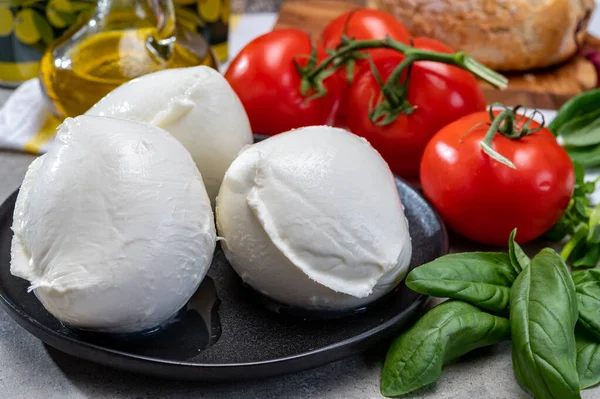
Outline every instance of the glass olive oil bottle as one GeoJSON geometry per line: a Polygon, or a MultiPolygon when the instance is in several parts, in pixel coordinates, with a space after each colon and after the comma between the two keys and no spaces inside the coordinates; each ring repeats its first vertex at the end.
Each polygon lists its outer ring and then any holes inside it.
{"type": "Polygon", "coordinates": [[[146,74],[168,68],[176,68],[200,65],[217,66],[217,62],[207,42],[200,34],[188,29],[183,25],[175,25],[175,14],[171,0],[98,0],[98,4],[94,13],[90,19],[74,26],[48,48],[42,58],[40,68],[40,80],[45,95],[52,110],[58,117],[75,116],[82,114],[100,99],[122,83],[146,74]]]}

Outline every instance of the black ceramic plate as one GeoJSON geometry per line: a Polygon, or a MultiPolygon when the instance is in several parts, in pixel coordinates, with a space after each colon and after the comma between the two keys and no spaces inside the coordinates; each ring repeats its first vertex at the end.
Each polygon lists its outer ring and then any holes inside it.
{"type": "MultiPolygon", "coordinates": [[[[297,371],[321,365],[361,351],[409,324],[420,311],[427,298],[408,290],[402,283],[396,292],[362,313],[335,319],[305,319],[294,315],[278,314],[266,309],[259,296],[244,286],[227,261],[220,249],[217,250],[208,276],[190,302],[171,324],[154,334],[116,337],[77,331],[67,328],[45,310],[32,293],[27,293],[28,282],[10,275],[10,251],[12,215],[17,193],[13,193],[0,208],[0,302],[11,316],[28,331],[49,345],[75,356],[117,368],[176,379],[212,380],[234,380],[244,378],[258,378],[297,371]]],[[[398,189],[406,209],[413,245],[411,269],[447,253],[448,247],[446,232],[438,216],[432,208],[417,192],[402,181],[397,180],[398,189]]]]}

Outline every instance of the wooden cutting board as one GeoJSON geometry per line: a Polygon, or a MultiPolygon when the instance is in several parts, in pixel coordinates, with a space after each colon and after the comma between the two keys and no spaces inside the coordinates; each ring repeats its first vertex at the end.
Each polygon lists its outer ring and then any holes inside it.
{"type": "MultiPolygon", "coordinates": [[[[501,102],[507,105],[516,105],[520,104],[525,106],[548,109],[556,109],[571,97],[596,86],[596,74],[592,65],[584,57],[576,56],[570,60],[560,65],[549,69],[516,74],[505,74],[509,79],[509,87],[502,91],[494,89],[482,82],[482,87],[488,103],[501,102]]],[[[365,2],[346,0],[288,0],[283,2],[275,29],[292,27],[301,29],[317,36],[329,21],[344,12],[364,6],[365,2]]],[[[600,40],[588,34],[586,41],[586,45],[600,50],[600,40]]]]}

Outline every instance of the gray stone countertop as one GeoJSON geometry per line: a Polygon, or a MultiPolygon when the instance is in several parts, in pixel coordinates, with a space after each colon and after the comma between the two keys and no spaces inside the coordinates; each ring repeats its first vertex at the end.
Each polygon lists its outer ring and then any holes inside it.
{"type": "MultiPolygon", "coordinates": [[[[276,398],[295,399],[313,398],[334,399],[362,399],[381,398],[379,391],[379,380],[382,364],[388,343],[383,343],[361,354],[308,371],[263,380],[215,384],[182,382],[157,379],[114,370],[69,356],[45,345],[22,328],[0,309],[0,398],[46,399],[93,398],[166,398],[223,399],[227,398],[268,399],[276,398]]],[[[518,386],[512,372],[510,341],[475,351],[462,358],[456,363],[445,368],[441,378],[437,383],[404,397],[411,399],[523,399],[528,397],[518,386]]],[[[19,186],[27,167],[35,157],[21,153],[0,151],[0,202],[19,186]]],[[[585,399],[600,398],[600,387],[582,392],[585,399]]],[[[0,89],[0,107],[8,96],[9,91],[0,89]]],[[[453,251],[473,249],[454,245],[453,251]]],[[[534,253],[539,244],[525,248],[534,253]]]]}

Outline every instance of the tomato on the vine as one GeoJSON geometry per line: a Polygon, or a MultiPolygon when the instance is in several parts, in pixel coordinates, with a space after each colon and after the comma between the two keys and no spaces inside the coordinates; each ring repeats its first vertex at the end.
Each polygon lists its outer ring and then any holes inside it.
{"type": "MultiPolygon", "coordinates": [[[[448,226],[460,234],[476,242],[493,245],[505,245],[512,230],[517,227],[516,241],[523,243],[539,237],[557,222],[567,207],[573,192],[575,179],[573,165],[568,155],[550,132],[535,121],[531,121],[529,126],[525,125],[530,118],[517,116],[511,129],[506,121],[497,129],[490,128],[490,116],[488,112],[478,112],[458,120],[441,129],[428,144],[423,155],[420,173],[423,192],[439,212],[448,226]],[[507,166],[485,152],[481,145],[488,130],[497,131],[494,135],[488,135],[488,144],[492,151],[508,160],[513,165],[507,166]],[[513,134],[504,134],[498,130],[509,129],[513,134]]],[[[494,115],[498,118],[499,112],[495,110],[494,115]]]]}
{"type": "MultiPolygon", "coordinates": [[[[381,88],[369,65],[363,65],[356,75],[353,83],[349,90],[345,111],[348,129],[355,134],[364,137],[379,151],[394,173],[410,180],[418,179],[420,161],[424,149],[431,137],[445,125],[471,113],[485,110],[485,101],[482,90],[473,75],[469,72],[451,65],[429,61],[418,61],[413,64],[408,82],[406,99],[413,108],[405,113],[401,113],[392,123],[381,125],[373,122],[370,117],[372,109],[381,95],[381,88]]],[[[382,79],[386,81],[392,72],[405,57],[401,54],[391,54],[374,60],[374,64],[382,79]]],[[[413,40],[416,48],[452,54],[452,49],[432,39],[418,37],[413,40]]],[[[400,79],[406,78],[406,73],[400,79]]]]}
{"type": "MultiPolygon", "coordinates": [[[[406,44],[410,43],[410,34],[406,28],[393,16],[385,12],[372,9],[357,9],[345,13],[330,21],[323,30],[321,38],[325,47],[329,49],[334,49],[339,46],[343,35],[356,40],[362,40],[383,39],[387,37],[406,44]]],[[[394,55],[398,53],[393,50],[381,48],[360,51],[363,54],[368,54],[373,59],[388,55],[394,55]]],[[[343,84],[344,89],[347,90],[350,86],[348,79],[346,68],[342,67],[336,73],[343,84]]],[[[345,125],[345,118],[344,114],[346,93],[342,95],[342,104],[336,120],[336,124],[341,125],[345,125]]],[[[367,59],[359,59],[355,61],[355,72],[361,65],[368,64],[367,59]]]]}
{"type": "Polygon", "coordinates": [[[325,51],[320,43],[312,41],[307,33],[294,29],[282,29],[270,32],[255,39],[242,49],[232,62],[225,74],[227,80],[239,97],[248,115],[254,133],[259,134],[272,135],[303,126],[332,124],[340,101],[340,83],[335,75],[327,77],[323,82],[328,94],[321,97],[309,99],[313,91],[308,91],[304,96],[301,92],[302,79],[295,63],[302,67],[306,66],[313,51],[313,44],[316,45],[317,62],[326,57],[325,51]]]}

